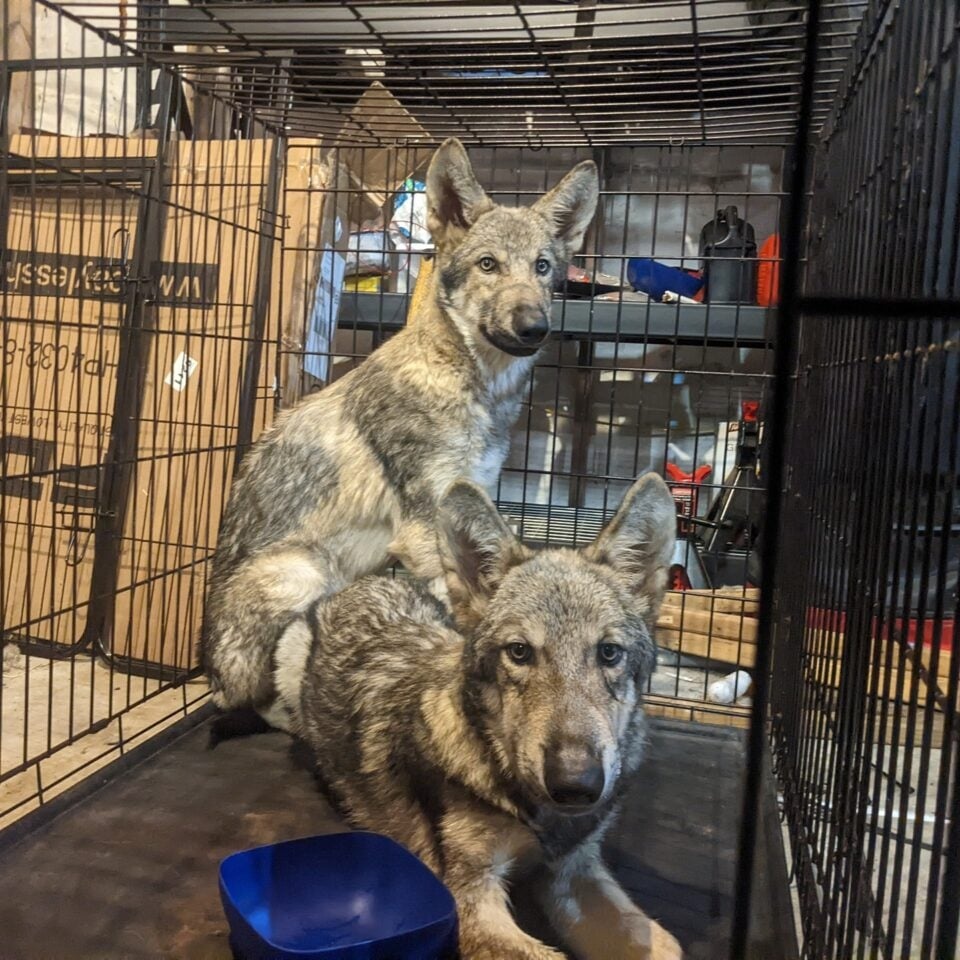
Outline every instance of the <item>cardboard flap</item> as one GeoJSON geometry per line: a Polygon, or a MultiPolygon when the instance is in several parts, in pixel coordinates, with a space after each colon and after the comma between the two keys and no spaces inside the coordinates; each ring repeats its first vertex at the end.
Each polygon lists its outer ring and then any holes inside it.
{"type": "Polygon", "coordinates": [[[430,135],[380,81],[374,81],[354,106],[338,135],[338,142],[351,145],[340,150],[340,158],[348,165],[352,176],[375,205],[379,207],[423,164],[429,160],[433,149],[429,143],[430,135]]]}

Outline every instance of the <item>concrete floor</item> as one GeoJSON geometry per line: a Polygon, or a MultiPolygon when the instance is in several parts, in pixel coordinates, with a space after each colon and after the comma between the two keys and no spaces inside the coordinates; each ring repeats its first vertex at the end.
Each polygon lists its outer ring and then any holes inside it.
{"type": "MultiPolygon", "coordinates": [[[[928,889],[932,859],[930,850],[935,834],[935,801],[942,772],[943,752],[937,748],[929,749],[927,768],[921,769],[919,750],[901,747],[893,755],[889,744],[884,747],[882,768],[886,774],[879,779],[885,792],[892,784],[892,805],[888,811],[886,793],[881,803],[869,805],[866,812],[866,832],[877,836],[869,881],[871,896],[882,899],[881,910],[888,917],[894,903],[899,904],[891,956],[922,959],[924,924],[929,902],[928,889]],[[895,850],[897,836],[904,839],[900,877],[897,877],[895,850]],[[889,832],[891,837],[886,864],[881,864],[882,836],[889,832]],[[906,894],[912,864],[916,870],[917,884],[909,887],[912,897],[906,894]],[[905,914],[908,899],[912,900],[912,919],[908,926],[905,914]],[[926,801],[921,809],[917,804],[921,793],[926,801]]],[[[790,883],[790,892],[799,933],[800,908],[796,882],[790,883]]],[[[807,749],[825,754],[831,749],[829,742],[813,740],[807,749]]],[[[855,944],[865,940],[866,955],[870,955],[870,938],[865,932],[854,932],[855,944]]],[[[787,857],[791,857],[789,829],[783,824],[783,844],[787,857]]],[[[819,846],[830,846],[825,839],[827,827],[824,821],[819,826],[819,846]]],[[[882,758],[879,745],[874,745],[872,759],[875,765],[882,758]]],[[[953,959],[960,960],[960,949],[953,959]]]]}
{"type": "MultiPolygon", "coordinates": [[[[281,733],[224,742],[211,752],[205,723],[135,767],[113,778],[106,774],[103,787],[18,842],[0,859],[0,922],[5,960],[61,956],[227,960],[230,955],[217,889],[217,863],[231,851],[277,839],[342,828],[340,822],[320,796],[308,760],[298,746],[281,733]]],[[[730,927],[744,750],[740,731],[655,720],[648,759],[631,790],[622,820],[609,845],[607,860],[638,902],[679,937],[692,960],[725,958],[730,927]]],[[[758,897],[752,932],[754,957],[772,960],[790,956],[784,947],[782,898],[771,897],[771,890],[786,893],[785,873],[778,850],[763,849],[758,853],[758,897]]],[[[536,931],[537,919],[520,908],[521,920],[536,931]]]]}
{"type": "Polygon", "coordinates": [[[66,661],[23,656],[13,644],[3,646],[3,666],[0,678],[0,774],[21,766],[25,769],[0,783],[0,830],[40,805],[82,780],[121,755],[126,750],[184,716],[203,702],[207,685],[199,680],[174,689],[165,689],[160,682],[112,670],[100,660],[83,654],[66,661]]]}

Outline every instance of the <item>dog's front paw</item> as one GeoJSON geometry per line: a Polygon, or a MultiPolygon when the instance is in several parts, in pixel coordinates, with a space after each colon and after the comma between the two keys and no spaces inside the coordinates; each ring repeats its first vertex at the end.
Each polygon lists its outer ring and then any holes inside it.
{"type": "Polygon", "coordinates": [[[461,960],[565,960],[566,955],[546,945],[532,940],[526,943],[494,943],[482,944],[467,948],[461,944],[461,960]]]}
{"type": "Polygon", "coordinates": [[[650,937],[649,960],[683,960],[683,951],[678,941],[658,923],[650,920],[650,937]]]}
{"type": "Polygon", "coordinates": [[[624,944],[617,956],[621,960],[683,960],[683,952],[677,940],[658,923],[641,914],[635,917],[631,917],[628,926],[628,945],[624,944]]]}

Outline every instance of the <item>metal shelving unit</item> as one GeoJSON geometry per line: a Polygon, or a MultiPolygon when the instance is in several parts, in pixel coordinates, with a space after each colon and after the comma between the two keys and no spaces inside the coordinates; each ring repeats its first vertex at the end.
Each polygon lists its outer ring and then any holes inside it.
{"type": "MultiPolygon", "coordinates": [[[[769,346],[772,339],[774,312],[762,307],[727,304],[664,304],[655,302],[578,300],[556,299],[553,308],[553,322],[557,337],[571,340],[661,343],[687,343],[702,346],[769,346]]],[[[399,330],[404,324],[410,297],[406,294],[376,293],[343,295],[338,322],[341,328],[388,332],[399,330]]]]}

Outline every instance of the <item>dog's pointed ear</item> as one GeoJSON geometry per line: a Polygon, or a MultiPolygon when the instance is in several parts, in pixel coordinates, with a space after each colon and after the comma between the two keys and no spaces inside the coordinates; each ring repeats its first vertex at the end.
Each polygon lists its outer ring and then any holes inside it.
{"type": "Polygon", "coordinates": [[[579,249],[596,209],[599,195],[599,177],[596,164],[592,161],[583,161],[572,169],[557,185],[534,204],[533,208],[553,225],[557,237],[563,246],[567,260],[573,256],[579,249]]]}
{"type": "Polygon", "coordinates": [[[448,249],[460,241],[466,232],[482,214],[493,208],[493,203],[478,182],[466,152],[461,142],[455,138],[448,138],[436,151],[431,161],[426,178],[426,189],[428,225],[432,239],[438,250],[448,249]]]}
{"type": "Polygon", "coordinates": [[[467,480],[458,480],[449,487],[439,504],[437,519],[438,545],[451,607],[458,624],[465,626],[473,625],[482,615],[490,596],[494,593],[505,573],[513,566],[529,558],[531,554],[514,535],[482,489],[467,480]]]}
{"type": "Polygon", "coordinates": [[[677,516],[676,504],[665,482],[656,473],[647,473],[637,480],[627,493],[614,516],[597,537],[584,551],[589,560],[611,566],[635,594],[649,602],[649,609],[655,612],[662,600],[675,547],[677,516]]]}

